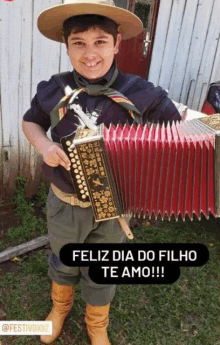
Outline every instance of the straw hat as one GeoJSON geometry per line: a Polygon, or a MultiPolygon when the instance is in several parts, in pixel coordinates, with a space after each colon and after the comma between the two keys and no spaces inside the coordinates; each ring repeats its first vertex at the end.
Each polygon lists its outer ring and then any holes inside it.
{"type": "Polygon", "coordinates": [[[73,16],[88,14],[94,14],[101,15],[107,17],[111,19],[121,26],[120,31],[122,34],[122,39],[127,39],[135,36],[141,33],[143,29],[143,25],[140,19],[135,15],[131,12],[121,8],[115,6],[113,0],[64,0],[64,4],[58,5],[53,6],[45,10],[39,14],[38,21],[38,27],[41,33],[48,38],[62,43],[62,30],[63,22],[67,19],[73,16]]]}

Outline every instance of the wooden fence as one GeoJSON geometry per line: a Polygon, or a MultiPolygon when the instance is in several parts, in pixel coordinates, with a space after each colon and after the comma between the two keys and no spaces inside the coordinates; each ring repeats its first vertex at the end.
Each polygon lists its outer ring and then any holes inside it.
{"type": "Polygon", "coordinates": [[[71,69],[69,61],[64,45],[54,42],[43,37],[40,33],[37,27],[37,17],[39,12],[50,6],[62,3],[62,0],[17,0],[10,2],[0,1],[1,25],[1,35],[0,54],[1,70],[0,74],[1,96],[0,116],[1,120],[0,127],[0,147],[1,151],[0,174],[0,184],[1,198],[4,199],[13,194],[15,187],[15,178],[19,173],[28,179],[27,195],[35,193],[42,178],[41,167],[41,157],[30,145],[24,136],[22,130],[21,125],[23,114],[29,109],[31,100],[35,94],[37,84],[42,80],[48,80],[52,74],[57,73],[71,69]]]}
{"type": "Polygon", "coordinates": [[[160,4],[153,51],[149,75],[149,80],[155,84],[169,90],[169,97],[177,101],[188,105],[189,108],[196,110],[201,110],[210,83],[220,79],[220,0],[162,0],[160,4]]]}
{"type": "MultiPolygon", "coordinates": [[[[36,92],[36,86],[42,80],[48,80],[52,74],[72,69],[64,46],[43,37],[38,30],[36,23],[39,12],[50,6],[62,3],[62,0],[16,0],[10,2],[0,1],[0,114],[0,201],[13,194],[15,187],[15,178],[19,173],[26,178],[28,183],[27,196],[35,193],[42,178],[41,167],[41,157],[30,145],[24,136],[21,127],[23,114],[28,110],[32,98],[36,92]]],[[[220,46],[219,42],[220,24],[220,0],[161,0],[149,76],[150,81],[169,90],[169,95],[175,100],[186,104],[193,109],[200,109],[205,97],[209,83],[220,79],[220,46]]]]}

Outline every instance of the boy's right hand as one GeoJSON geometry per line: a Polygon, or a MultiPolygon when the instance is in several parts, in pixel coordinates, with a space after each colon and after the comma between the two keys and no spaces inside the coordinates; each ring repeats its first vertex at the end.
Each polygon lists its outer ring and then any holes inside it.
{"type": "Polygon", "coordinates": [[[55,167],[61,165],[67,170],[69,171],[70,170],[70,166],[71,164],[69,159],[65,152],[63,151],[62,146],[61,144],[57,143],[52,143],[48,145],[50,146],[45,147],[42,153],[43,155],[44,162],[48,165],[52,167],[55,167]]]}

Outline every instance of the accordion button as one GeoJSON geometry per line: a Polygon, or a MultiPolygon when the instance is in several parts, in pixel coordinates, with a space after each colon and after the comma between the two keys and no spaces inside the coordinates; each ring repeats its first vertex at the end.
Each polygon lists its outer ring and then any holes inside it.
{"type": "Polygon", "coordinates": [[[75,159],[73,158],[72,157],[71,162],[75,163],[75,159]]]}
{"type": "Polygon", "coordinates": [[[74,167],[72,168],[77,168],[77,165],[75,164],[71,165],[74,167]]]}
{"type": "Polygon", "coordinates": [[[75,157],[76,160],[79,160],[79,158],[77,154],[75,157]]]}
{"type": "Polygon", "coordinates": [[[78,169],[74,169],[74,172],[77,173],[79,172],[78,169]]]}
{"type": "Polygon", "coordinates": [[[89,196],[88,190],[85,194],[88,196],[89,196]]]}
{"type": "MultiPolygon", "coordinates": [[[[82,183],[81,185],[80,183],[79,188],[82,189],[83,187],[82,183]]],[[[79,181],[78,182],[79,184],[79,181]]]]}
{"type": "Polygon", "coordinates": [[[71,145],[71,142],[70,141],[66,141],[66,145],[69,146],[71,145]]]}
{"type": "Polygon", "coordinates": [[[82,194],[86,194],[84,192],[84,190],[80,190],[81,195],[82,194]]]}
{"type": "Polygon", "coordinates": [[[76,179],[80,179],[80,175],[76,175],[76,179]]]}
{"type": "Polygon", "coordinates": [[[85,199],[86,197],[86,195],[82,195],[82,198],[85,199]]]}
{"type": "Polygon", "coordinates": [[[70,157],[74,157],[74,154],[72,153],[69,154],[70,157]]]}
{"type": "Polygon", "coordinates": [[[72,152],[72,150],[69,146],[68,151],[71,152],[72,152]]]}

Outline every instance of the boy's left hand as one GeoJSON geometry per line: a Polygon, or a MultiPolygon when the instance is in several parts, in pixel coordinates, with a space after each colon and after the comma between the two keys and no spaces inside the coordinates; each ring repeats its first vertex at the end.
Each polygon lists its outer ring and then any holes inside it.
{"type": "Polygon", "coordinates": [[[61,144],[52,142],[51,143],[49,146],[45,147],[42,153],[44,161],[46,164],[52,167],[56,167],[60,165],[64,167],[65,169],[69,171],[70,170],[70,166],[71,164],[69,159],[65,152],[63,151],[62,146],[61,144]]]}

